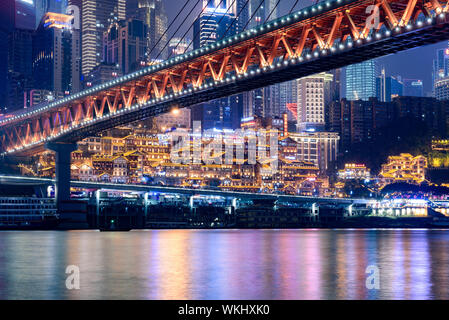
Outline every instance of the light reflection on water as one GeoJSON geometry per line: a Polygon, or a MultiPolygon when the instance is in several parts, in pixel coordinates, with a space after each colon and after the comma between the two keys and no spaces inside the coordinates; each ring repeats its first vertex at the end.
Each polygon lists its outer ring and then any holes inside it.
{"type": "Polygon", "coordinates": [[[156,230],[108,233],[89,231],[56,232],[50,231],[0,232],[0,299],[224,299],[449,299],[449,230],[309,230],[156,230]],[[81,271],[81,290],[67,290],[65,286],[65,270],[68,265],[78,265],[81,271]],[[365,271],[368,265],[377,265],[380,270],[380,290],[367,290],[365,284],[367,275],[365,271]]]}

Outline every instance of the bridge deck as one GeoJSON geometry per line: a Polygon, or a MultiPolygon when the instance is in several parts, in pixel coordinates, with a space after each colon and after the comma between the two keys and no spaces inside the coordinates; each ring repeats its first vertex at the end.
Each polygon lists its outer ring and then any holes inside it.
{"type": "Polygon", "coordinates": [[[371,12],[368,7],[374,4],[372,0],[335,0],[315,5],[203,48],[178,56],[154,66],[148,67],[112,81],[81,92],[49,104],[26,110],[0,122],[0,155],[21,154],[28,155],[44,149],[45,142],[52,141],[74,142],[107,129],[163,113],[174,107],[185,107],[218,98],[231,95],[359,62],[399,51],[448,39],[449,27],[448,5],[438,0],[382,0],[374,2],[379,10],[379,24],[371,29],[368,22],[371,12]]]}

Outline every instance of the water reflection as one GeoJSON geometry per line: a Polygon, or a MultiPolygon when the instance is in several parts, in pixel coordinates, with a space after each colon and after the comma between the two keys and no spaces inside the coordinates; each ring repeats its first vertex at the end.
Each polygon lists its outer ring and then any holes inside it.
{"type": "Polygon", "coordinates": [[[0,232],[0,299],[114,299],[122,298],[137,299],[449,299],[449,230],[311,230],[154,230],[117,233],[104,233],[93,231],[53,232],[0,232]],[[67,265],[78,265],[81,271],[81,290],[67,290],[65,286],[67,265]],[[380,270],[380,290],[368,290],[365,285],[367,276],[366,267],[375,264],[380,270]]]}

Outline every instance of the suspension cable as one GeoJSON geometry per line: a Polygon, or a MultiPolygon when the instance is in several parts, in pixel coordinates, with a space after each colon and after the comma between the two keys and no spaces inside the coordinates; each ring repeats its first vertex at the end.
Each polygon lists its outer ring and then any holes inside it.
{"type": "MultiPolygon", "coordinates": [[[[217,26],[219,26],[225,16],[228,12],[229,10],[234,4],[236,0],[233,0],[231,4],[228,7],[226,11],[222,16],[219,21],[218,20],[217,26]]],[[[210,38],[212,34],[212,32],[211,32],[206,40],[206,45],[210,39],[210,38]]],[[[224,38],[228,30],[228,28],[225,33],[222,38],[224,38]]],[[[237,15],[235,19],[239,18],[237,17],[237,15]]],[[[206,23],[207,25],[207,20],[206,23]]]]}
{"type": "Polygon", "coordinates": [[[270,13],[265,20],[264,23],[268,22],[271,16],[277,8],[280,2],[280,0],[278,0],[274,8],[272,9],[270,13]]]}
{"type": "Polygon", "coordinates": [[[169,25],[164,32],[153,46],[148,55],[148,59],[151,59],[151,54],[156,47],[162,39],[166,34],[170,28],[174,23],[185,8],[187,5],[191,0],[187,0],[183,6],[179,11],[173,20],[169,25]]]}
{"type": "MultiPolygon", "coordinates": [[[[185,51],[187,52],[192,44],[199,35],[201,31],[201,27],[196,34],[194,36],[192,40],[187,47],[185,51]]],[[[198,19],[199,19],[205,8],[203,8],[203,9],[197,17],[194,22],[190,27],[184,34],[182,39],[184,39],[184,38],[188,31],[189,32],[191,28],[198,19]]],[[[216,11],[223,1],[223,0],[220,1],[220,2],[215,9],[213,13],[217,12],[216,11]]],[[[206,21],[205,24],[206,24],[209,22],[211,15],[210,15],[206,21]]]]}
{"type": "Polygon", "coordinates": [[[249,0],[246,0],[245,5],[242,7],[237,15],[236,19],[232,21],[232,22],[225,32],[224,36],[223,37],[224,39],[233,25],[236,20],[237,22],[237,20],[240,16],[242,12],[246,7],[249,2],[249,0]]]}
{"type": "Polygon", "coordinates": [[[250,18],[245,25],[242,31],[243,32],[249,24],[250,22],[253,18],[264,2],[266,0],[261,0],[261,1],[256,9],[253,13],[250,18]]]}
{"type": "MultiPolygon", "coordinates": [[[[170,41],[174,38],[176,34],[190,15],[199,3],[202,0],[197,0],[197,1],[193,7],[191,9],[180,25],[178,27],[171,37],[166,43],[157,56],[156,59],[159,57],[168,45],[170,41]]],[[[204,10],[209,4],[211,0],[209,0],[207,5],[202,9],[204,10]]],[[[176,47],[178,46],[180,42],[177,43],[176,47]]]]}
{"type": "Polygon", "coordinates": [[[289,12],[289,14],[291,14],[296,6],[298,4],[299,0],[296,0],[289,12]]]}

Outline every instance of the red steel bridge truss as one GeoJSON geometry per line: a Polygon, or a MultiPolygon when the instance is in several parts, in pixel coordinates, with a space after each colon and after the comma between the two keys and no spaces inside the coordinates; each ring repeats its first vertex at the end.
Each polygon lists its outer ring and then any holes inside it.
{"type": "Polygon", "coordinates": [[[75,142],[109,128],[164,113],[175,107],[183,107],[293,79],[370,59],[395,52],[444,40],[449,38],[449,3],[437,0],[335,0],[320,3],[236,35],[222,40],[212,45],[192,51],[103,84],[45,105],[41,105],[13,114],[10,118],[0,121],[0,155],[12,154],[27,155],[43,150],[46,142],[75,142]],[[379,15],[378,25],[374,15],[376,11],[379,15]]]}

